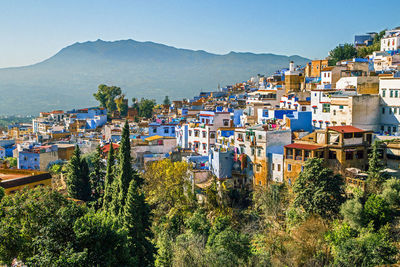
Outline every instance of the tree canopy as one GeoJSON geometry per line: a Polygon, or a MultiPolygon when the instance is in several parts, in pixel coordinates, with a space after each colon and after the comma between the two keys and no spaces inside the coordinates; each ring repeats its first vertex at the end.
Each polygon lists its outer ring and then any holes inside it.
{"type": "Polygon", "coordinates": [[[339,212],[340,206],[344,201],[344,183],[343,178],[339,175],[335,175],[332,170],[323,166],[323,159],[315,158],[311,158],[305,163],[304,171],[300,173],[299,177],[297,178],[293,187],[293,192],[295,193],[295,197],[294,201],[295,205],[300,206],[308,213],[318,215],[324,218],[329,218],[336,215],[339,212]]]}
{"type": "Polygon", "coordinates": [[[331,65],[335,65],[338,61],[351,59],[355,57],[357,57],[357,51],[355,47],[351,44],[346,43],[346,44],[337,46],[332,50],[329,53],[330,60],[329,63],[331,65]]]}

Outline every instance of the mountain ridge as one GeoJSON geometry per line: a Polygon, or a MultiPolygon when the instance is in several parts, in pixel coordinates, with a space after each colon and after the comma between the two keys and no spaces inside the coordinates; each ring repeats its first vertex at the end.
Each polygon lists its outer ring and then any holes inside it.
{"type": "Polygon", "coordinates": [[[49,58],[34,64],[25,66],[0,69],[0,99],[3,103],[0,107],[0,114],[36,114],[41,111],[60,108],[66,109],[97,104],[92,95],[97,90],[97,86],[102,83],[120,86],[129,99],[133,97],[140,97],[154,98],[160,102],[166,94],[172,99],[177,98],[190,97],[202,91],[213,90],[219,84],[223,85],[245,80],[258,73],[269,74],[277,69],[288,66],[290,60],[294,60],[296,64],[302,65],[310,60],[297,55],[287,56],[268,53],[236,52],[232,51],[226,54],[216,54],[201,50],[193,50],[165,45],[149,41],[141,42],[130,39],[114,41],[104,41],[99,39],[95,41],[77,42],[65,47],[49,58]]]}

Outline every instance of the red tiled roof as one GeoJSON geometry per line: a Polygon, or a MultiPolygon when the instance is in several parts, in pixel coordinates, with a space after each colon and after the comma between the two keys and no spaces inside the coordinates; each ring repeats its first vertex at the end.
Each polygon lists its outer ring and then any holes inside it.
{"type": "Polygon", "coordinates": [[[292,144],[287,145],[284,147],[289,148],[302,149],[309,150],[313,150],[318,149],[323,147],[318,145],[302,144],[298,143],[294,143],[292,144]]]}
{"type": "MultiPolygon", "coordinates": [[[[110,149],[110,144],[107,144],[103,146],[102,149],[103,153],[108,153],[110,149]]],[[[114,144],[113,142],[113,146],[114,150],[118,149],[119,147],[119,145],[118,144],[114,144]]]]}
{"type": "Polygon", "coordinates": [[[332,130],[343,133],[361,133],[366,131],[361,129],[353,126],[348,125],[346,126],[332,126],[327,128],[330,130],[332,130]]]}

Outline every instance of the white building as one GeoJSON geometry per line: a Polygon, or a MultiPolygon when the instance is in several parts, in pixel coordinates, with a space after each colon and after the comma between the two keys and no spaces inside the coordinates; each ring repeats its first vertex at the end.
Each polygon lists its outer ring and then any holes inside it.
{"type": "Polygon", "coordinates": [[[390,77],[380,77],[379,91],[381,98],[380,112],[381,114],[380,127],[380,131],[387,134],[391,134],[398,135],[400,123],[400,78],[390,77]]]}
{"type": "Polygon", "coordinates": [[[381,50],[384,51],[391,51],[400,49],[400,29],[398,28],[395,29],[386,31],[385,34],[385,35],[381,40],[381,50]]]}
{"type": "Polygon", "coordinates": [[[224,112],[202,111],[199,115],[199,121],[193,122],[187,124],[187,147],[184,147],[190,149],[202,155],[208,155],[209,150],[215,147],[216,140],[217,136],[216,133],[218,129],[224,127],[228,128],[232,126],[232,121],[230,112],[224,112]]]}

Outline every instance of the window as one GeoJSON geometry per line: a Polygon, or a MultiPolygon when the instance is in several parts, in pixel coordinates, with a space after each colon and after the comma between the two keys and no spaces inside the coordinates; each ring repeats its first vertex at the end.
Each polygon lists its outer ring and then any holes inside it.
{"type": "Polygon", "coordinates": [[[348,160],[353,160],[353,152],[351,151],[346,151],[345,155],[345,159],[348,160]]]}
{"type": "Polygon", "coordinates": [[[205,138],[207,137],[207,132],[206,131],[202,131],[202,137],[205,138]]]}
{"type": "Polygon", "coordinates": [[[257,156],[260,157],[261,157],[261,153],[262,149],[260,148],[258,148],[257,151],[257,156]]]}
{"type": "Polygon", "coordinates": [[[382,110],[382,114],[385,114],[385,108],[383,106],[382,110]]]}
{"type": "Polygon", "coordinates": [[[155,128],[153,128],[153,133],[156,133],[157,131],[157,129],[155,128]]]}
{"type": "Polygon", "coordinates": [[[256,172],[260,172],[260,168],[261,169],[259,164],[257,164],[256,167],[256,172]]]}
{"type": "Polygon", "coordinates": [[[330,104],[326,103],[324,103],[323,106],[323,112],[325,113],[329,113],[330,111],[330,104]]]}
{"type": "Polygon", "coordinates": [[[192,131],[190,129],[189,131],[189,136],[193,135],[192,134],[192,131]]]}
{"type": "Polygon", "coordinates": [[[333,115],[336,115],[336,110],[333,110],[333,115]]]}
{"type": "Polygon", "coordinates": [[[169,133],[169,128],[164,128],[164,133],[167,134],[169,133]]]}
{"type": "Polygon", "coordinates": [[[290,170],[291,172],[292,168],[291,164],[288,164],[287,169],[289,172],[290,170]]]}
{"type": "Polygon", "coordinates": [[[397,130],[396,126],[393,126],[393,132],[396,132],[397,130]]]}
{"type": "Polygon", "coordinates": [[[26,155],[25,157],[24,155],[24,161],[28,160],[27,159],[26,155]]]}
{"type": "Polygon", "coordinates": [[[363,133],[354,133],[354,138],[362,138],[363,137],[363,133]]]}
{"type": "Polygon", "coordinates": [[[395,98],[398,98],[398,90],[395,90],[395,98]]]}
{"type": "Polygon", "coordinates": [[[279,164],[277,164],[277,167],[278,171],[281,171],[281,165],[279,164]]]}
{"type": "Polygon", "coordinates": [[[343,109],[344,107],[345,106],[341,105],[340,104],[339,109],[343,109]]]}
{"type": "Polygon", "coordinates": [[[356,154],[356,158],[359,159],[363,159],[364,157],[364,151],[362,150],[358,150],[356,154]]]}
{"type": "Polygon", "coordinates": [[[336,159],[336,151],[329,151],[329,153],[328,158],[331,159],[336,159]]]}
{"type": "Polygon", "coordinates": [[[353,134],[351,133],[344,133],[344,135],[343,135],[345,139],[348,139],[353,138],[353,134]]]}
{"type": "Polygon", "coordinates": [[[241,146],[240,149],[240,153],[243,154],[244,152],[244,146],[241,146]]]}
{"type": "Polygon", "coordinates": [[[199,133],[200,131],[199,130],[195,130],[194,132],[194,136],[197,137],[199,137],[199,133]]]}
{"type": "Polygon", "coordinates": [[[255,153],[255,149],[253,148],[251,148],[251,155],[253,156],[255,153]]]}
{"type": "Polygon", "coordinates": [[[229,126],[229,120],[228,119],[224,119],[223,122],[224,127],[225,126],[229,126]]]}
{"type": "Polygon", "coordinates": [[[206,150],[207,149],[207,145],[208,144],[204,143],[201,145],[203,146],[203,150],[206,150]]]}
{"type": "Polygon", "coordinates": [[[382,92],[382,97],[386,97],[386,89],[383,89],[382,92]]]}
{"type": "Polygon", "coordinates": [[[215,137],[215,132],[210,132],[210,138],[214,139],[215,137]]]}
{"type": "Polygon", "coordinates": [[[390,98],[394,97],[393,96],[393,90],[390,90],[390,98]]]}
{"type": "Polygon", "coordinates": [[[275,168],[275,164],[273,162],[272,166],[272,170],[273,172],[275,168]]]}
{"type": "Polygon", "coordinates": [[[389,114],[392,114],[392,108],[390,107],[388,108],[389,114]]]}
{"type": "Polygon", "coordinates": [[[262,140],[262,135],[258,135],[258,139],[261,140],[262,140]]]}

